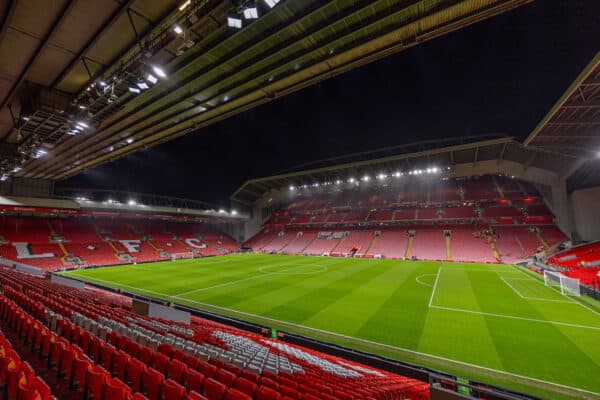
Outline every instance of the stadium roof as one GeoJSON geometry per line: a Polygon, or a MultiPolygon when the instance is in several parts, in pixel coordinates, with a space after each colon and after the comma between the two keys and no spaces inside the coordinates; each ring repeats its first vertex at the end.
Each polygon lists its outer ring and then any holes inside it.
{"type": "Polygon", "coordinates": [[[566,169],[565,175],[569,180],[569,188],[600,185],[600,166],[598,162],[600,155],[600,51],[575,80],[523,143],[530,148],[537,148],[559,152],[577,157],[576,161],[566,169]]]}
{"type": "Polygon", "coordinates": [[[11,0],[0,11],[0,56],[4,66],[0,83],[0,174],[34,178],[63,179],[84,170],[175,138],[312,84],[529,2],[529,0],[436,0],[403,2],[336,0],[283,0],[271,11],[260,1],[262,17],[240,30],[228,28],[226,18],[234,2],[219,0],[148,0],[98,1],[66,0],[52,2],[11,0]],[[156,73],[156,65],[168,74],[155,84],[148,82],[148,73],[156,73]],[[149,89],[140,87],[144,78],[149,89]]]}
{"type": "Polygon", "coordinates": [[[533,167],[559,174],[570,166],[577,160],[576,156],[538,148],[529,148],[510,137],[497,137],[481,141],[481,136],[443,141],[432,141],[415,143],[396,148],[396,154],[377,158],[368,159],[368,153],[361,154],[362,160],[355,159],[345,163],[326,166],[321,166],[303,171],[286,173],[270,177],[249,180],[232,195],[232,200],[244,204],[251,204],[270,191],[294,187],[340,181],[345,182],[350,177],[358,179],[366,175],[374,179],[380,172],[389,175],[397,172],[408,173],[417,169],[438,168],[442,169],[460,164],[468,164],[475,166],[486,161],[511,161],[520,165],[526,169],[533,167]]]}

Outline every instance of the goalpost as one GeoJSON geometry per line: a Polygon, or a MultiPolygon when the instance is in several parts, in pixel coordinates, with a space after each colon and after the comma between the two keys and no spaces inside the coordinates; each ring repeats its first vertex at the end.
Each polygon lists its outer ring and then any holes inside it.
{"type": "Polygon", "coordinates": [[[570,278],[558,272],[546,270],[544,270],[544,282],[546,286],[560,286],[561,294],[565,295],[580,296],[580,287],[579,280],[577,279],[570,278]]]}
{"type": "Polygon", "coordinates": [[[195,258],[195,253],[191,252],[182,252],[180,253],[171,253],[171,260],[190,259],[195,258]]]}

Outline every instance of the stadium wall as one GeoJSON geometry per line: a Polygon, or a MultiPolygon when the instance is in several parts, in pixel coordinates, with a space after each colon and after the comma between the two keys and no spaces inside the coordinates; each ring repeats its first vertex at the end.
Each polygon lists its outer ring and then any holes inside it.
{"type": "Polygon", "coordinates": [[[574,191],[570,197],[570,204],[573,211],[576,228],[581,240],[590,241],[600,240],[600,187],[585,189],[574,191]]]}

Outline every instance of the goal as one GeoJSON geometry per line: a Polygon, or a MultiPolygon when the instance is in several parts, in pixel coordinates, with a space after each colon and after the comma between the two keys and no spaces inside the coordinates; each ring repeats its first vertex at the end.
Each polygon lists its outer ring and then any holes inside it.
{"type": "Polygon", "coordinates": [[[189,259],[194,258],[195,258],[195,254],[192,252],[184,252],[180,253],[171,253],[171,260],[189,259]]]}
{"type": "Polygon", "coordinates": [[[555,286],[560,287],[561,293],[566,296],[568,295],[575,296],[580,296],[580,287],[579,280],[577,279],[570,278],[558,272],[546,270],[544,270],[544,281],[546,286],[555,286]]]}

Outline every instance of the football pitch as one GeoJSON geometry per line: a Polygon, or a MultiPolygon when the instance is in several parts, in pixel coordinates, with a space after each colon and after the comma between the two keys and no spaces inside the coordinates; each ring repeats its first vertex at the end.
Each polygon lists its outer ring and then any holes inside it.
{"type": "Polygon", "coordinates": [[[600,304],[588,298],[565,297],[555,288],[546,287],[538,275],[516,266],[435,262],[244,254],[209,258],[70,271],[63,275],[99,284],[172,301],[374,353],[546,398],[600,398],[600,304]]]}

